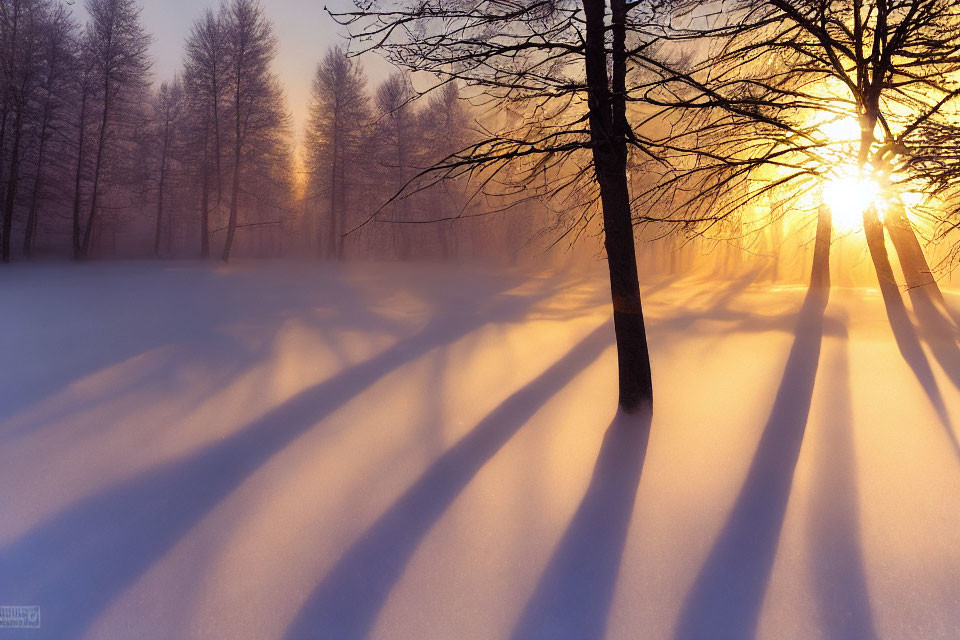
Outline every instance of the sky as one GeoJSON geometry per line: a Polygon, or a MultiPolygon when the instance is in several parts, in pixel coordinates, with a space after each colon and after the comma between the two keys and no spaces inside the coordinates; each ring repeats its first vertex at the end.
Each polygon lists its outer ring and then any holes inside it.
{"type": "MultiPolygon", "coordinates": [[[[347,43],[345,29],[336,24],[326,13],[325,6],[333,10],[347,10],[354,7],[349,0],[259,0],[272,24],[279,43],[274,69],[283,84],[296,133],[300,132],[305,122],[312,78],[317,64],[330,45],[347,43]]],[[[206,7],[219,7],[219,0],[139,0],[142,7],[141,19],[146,28],[153,36],[151,55],[154,61],[154,79],[158,82],[169,79],[181,68],[184,41],[194,20],[202,14],[206,7]]],[[[377,56],[369,55],[362,59],[370,81],[375,83],[389,72],[389,65],[377,56]]],[[[77,0],[74,5],[78,20],[85,21],[85,14],[81,1],[77,0]]]]}

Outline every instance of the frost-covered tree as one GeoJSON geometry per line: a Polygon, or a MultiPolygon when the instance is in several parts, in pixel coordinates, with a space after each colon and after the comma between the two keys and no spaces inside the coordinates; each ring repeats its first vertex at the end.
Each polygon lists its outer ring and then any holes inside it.
{"type": "Polygon", "coordinates": [[[270,68],[276,53],[276,40],[270,23],[256,0],[233,0],[223,9],[222,22],[226,67],[227,101],[228,117],[231,124],[232,172],[228,221],[222,259],[229,260],[238,223],[241,191],[241,181],[244,170],[253,166],[253,156],[259,151],[265,151],[265,142],[279,135],[285,127],[287,118],[278,81],[270,68]]]}
{"type": "MultiPolygon", "coordinates": [[[[435,92],[420,113],[420,160],[417,164],[422,167],[444,162],[469,144],[473,136],[470,126],[469,104],[461,96],[457,82],[450,82],[435,92]]],[[[443,259],[455,258],[458,254],[456,221],[463,216],[467,200],[465,180],[451,177],[441,180],[425,191],[432,206],[429,212],[436,224],[440,254],[443,259]]]]}
{"type": "Polygon", "coordinates": [[[99,113],[95,122],[96,133],[93,142],[94,151],[89,212],[83,225],[84,230],[79,241],[79,257],[89,257],[95,225],[97,221],[99,200],[102,188],[101,179],[105,160],[111,159],[111,153],[118,150],[116,135],[123,124],[129,124],[129,116],[138,114],[143,92],[146,87],[150,65],[147,55],[150,39],[140,21],[140,7],[132,0],[88,0],[87,10],[90,17],[83,42],[83,54],[89,66],[93,92],[99,102],[99,113]]]}
{"type": "Polygon", "coordinates": [[[2,227],[0,231],[0,258],[5,262],[10,261],[14,212],[22,172],[25,143],[29,135],[31,112],[41,84],[43,69],[43,53],[52,7],[42,0],[11,0],[0,5],[0,40],[2,56],[2,123],[0,127],[0,150],[4,150],[3,161],[4,196],[2,202],[2,227]],[[8,153],[4,144],[9,137],[10,142],[8,153]]]}
{"type": "Polygon", "coordinates": [[[35,101],[33,159],[31,170],[32,176],[23,244],[24,256],[31,258],[39,226],[41,207],[47,180],[68,182],[68,175],[51,149],[65,151],[66,133],[68,129],[74,77],[77,70],[75,58],[79,41],[77,28],[64,4],[49,5],[45,27],[40,45],[41,66],[37,83],[37,93],[35,101]]]}
{"type": "Polygon", "coordinates": [[[215,14],[212,9],[207,9],[203,15],[194,22],[187,39],[185,53],[184,83],[192,122],[191,138],[198,151],[196,158],[200,176],[200,255],[205,258],[209,255],[210,238],[209,219],[211,207],[210,189],[216,187],[214,207],[219,208],[222,198],[222,159],[223,125],[228,86],[226,78],[227,68],[225,35],[222,20],[223,16],[215,14]]]}
{"type": "MultiPolygon", "coordinates": [[[[379,168],[394,192],[402,190],[413,174],[413,163],[418,135],[416,113],[413,101],[416,96],[408,74],[402,71],[391,75],[377,86],[375,101],[378,117],[378,124],[376,136],[379,168]]],[[[411,238],[406,227],[401,225],[409,221],[409,200],[405,198],[394,199],[391,205],[392,215],[390,222],[401,223],[393,228],[390,237],[393,242],[395,254],[402,259],[408,258],[412,255],[411,238]]]]}
{"type": "Polygon", "coordinates": [[[160,248],[163,225],[164,200],[165,188],[169,179],[169,167],[171,163],[171,157],[182,133],[181,128],[184,116],[184,99],[183,86],[178,76],[170,83],[162,83],[155,94],[153,102],[153,120],[158,149],[157,168],[157,192],[155,230],[153,249],[154,257],[160,257],[160,248]]]}
{"type": "Polygon", "coordinates": [[[366,138],[366,128],[370,123],[369,101],[366,92],[366,82],[362,68],[339,47],[331,47],[318,65],[313,83],[305,141],[308,187],[307,199],[313,211],[320,211],[319,200],[326,196],[326,224],[322,225],[317,216],[318,248],[325,257],[341,259],[343,255],[343,235],[346,231],[349,193],[358,186],[366,138]]]}

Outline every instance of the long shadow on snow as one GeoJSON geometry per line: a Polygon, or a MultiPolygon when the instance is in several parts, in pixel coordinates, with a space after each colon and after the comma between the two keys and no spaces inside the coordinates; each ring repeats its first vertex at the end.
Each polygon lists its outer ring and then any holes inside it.
{"type": "Polygon", "coordinates": [[[318,422],[394,370],[437,347],[448,344],[489,322],[507,321],[523,314],[539,297],[505,297],[488,310],[463,311],[462,317],[431,322],[415,336],[401,341],[380,354],[299,393],[276,408],[232,434],[191,455],[144,472],[133,479],[73,504],[0,551],[0,602],[29,602],[44,606],[43,630],[50,638],[80,638],[102,609],[175,545],[178,540],[248,477],[291,441],[316,426],[318,422]]]}
{"type": "Polygon", "coordinates": [[[955,387],[960,391],[960,349],[957,342],[957,327],[949,316],[949,312],[944,303],[938,304],[936,301],[938,289],[934,289],[935,285],[929,285],[922,287],[913,287],[909,289],[909,295],[919,324],[920,334],[929,347],[934,357],[948,376],[955,387]]]}
{"type": "MultiPolygon", "coordinates": [[[[66,281],[56,280],[57,296],[36,296],[30,292],[13,292],[25,302],[0,309],[0,325],[42,324],[46,331],[32,331],[25,335],[0,335],[0,349],[9,361],[18,363],[16,376],[0,380],[0,421],[63,389],[86,376],[156,348],[178,344],[191,351],[200,345],[228,366],[245,347],[234,343],[229,351],[213,354],[210,346],[231,340],[221,332],[229,324],[263,325],[266,331],[273,331],[291,316],[309,323],[311,315],[303,310],[306,305],[329,307],[331,300],[337,300],[337,308],[351,310],[350,325],[396,333],[396,323],[367,309],[357,292],[335,276],[305,282],[273,279],[255,274],[222,274],[203,268],[168,268],[145,271],[139,267],[127,275],[108,265],[84,265],[66,281]],[[57,353],[56,366],[38,364],[37,351],[57,353]],[[76,310],[92,307],[100,312],[83,314],[76,310]]],[[[32,428],[20,428],[13,436],[24,435],[32,428]]],[[[250,360],[260,354],[249,353],[250,360]]]]}
{"type": "MultiPolygon", "coordinates": [[[[233,337],[212,332],[194,340],[169,344],[161,360],[147,368],[124,372],[124,376],[110,385],[101,385],[53,408],[44,403],[27,419],[22,416],[8,424],[12,425],[6,432],[0,431],[0,447],[67,418],[72,419],[99,406],[108,405],[111,401],[148,390],[161,399],[179,392],[181,381],[177,373],[192,365],[201,363],[205,366],[202,389],[204,397],[211,397],[238,377],[238,373],[246,372],[266,354],[266,347],[252,347],[233,337]]],[[[72,441],[78,441],[104,426],[103,421],[90,422],[85,429],[76,424],[71,424],[69,434],[72,441]]],[[[195,386],[191,391],[200,392],[200,388],[195,386]]]]}
{"type": "Polygon", "coordinates": [[[675,637],[679,640],[742,640],[753,637],[768,580],[772,567],[810,408],[823,333],[824,313],[829,295],[829,284],[819,287],[811,286],[799,313],[795,340],[790,352],[772,410],[764,429],[745,481],[727,522],[699,573],[682,609],[675,637]]]}
{"type": "Polygon", "coordinates": [[[285,635],[288,640],[305,640],[317,638],[360,639],[368,634],[386,598],[422,539],[479,470],[546,402],[598,358],[611,343],[611,323],[607,322],[593,331],[568,353],[534,380],[506,399],[427,469],[404,493],[343,555],[307,599],[285,635]]]}
{"type": "Polygon", "coordinates": [[[825,638],[839,640],[873,640],[878,637],[874,625],[860,543],[861,536],[858,515],[857,471],[852,431],[853,424],[846,339],[836,346],[836,354],[829,361],[835,377],[829,385],[830,390],[823,411],[824,420],[819,421],[823,430],[815,474],[812,511],[809,523],[812,545],[810,555],[825,638]]]}
{"type": "Polygon", "coordinates": [[[757,279],[760,269],[752,269],[741,277],[729,283],[729,286],[719,291],[709,302],[709,306],[704,310],[684,315],[675,315],[663,324],[680,331],[687,329],[700,319],[715,313],[726,311],[729,304],[751,286],[757,279]]]}
{"type": "MultiPolygon", "coordinates": [[[[924,390],[949,438],[955,454],[960,458],[960,444],[955,433],[942,396],[928,359],[922,348],[916,328],[910,319],[900,292],[896,284],[880,278],[879,285],[890,325],[900,352],[924,390]]],[[[923,302],[926,298],[926,293],[922,292],[914,302],[922,322],[930,322],[927,309],[923,302]]],[[[931,346],[935,354],[944,352],[939,351],[935,341],[931,346]]],[[[940,362],[948,362],[945,368],[950,376],[949,358],[940,362]]]]}
{"type": "Polygon", "coordinates": [[[524,610],[513,632],[514,640],[530,640],[540,638],[547,640],[587,640],[604,637],[608,618],[639,482],[649,435],[651,416],[649,412],[633,416],[618,412],[604,437],[589,486],[573,518],[541,578],[534,594],[524,610]]]}

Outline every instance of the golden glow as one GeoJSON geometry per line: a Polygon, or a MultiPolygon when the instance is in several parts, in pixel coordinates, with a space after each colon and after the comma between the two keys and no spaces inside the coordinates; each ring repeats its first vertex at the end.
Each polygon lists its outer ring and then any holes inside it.
{"type": "Polygon", "coordinates": [[[900,201],[908,211],[922,205],[926,199],[924,194],[919,192],[908,191],[900,194],[900,201]]]}
{"type": "Polygon", "coordinates": [[[824,203],[830,208],[834,225],[837,229],[850,231],[858,229],[862,224],[862,215],[870,206],[875,205],[882,216],[881,188],[877,182],[868,178],[861,178],[854,175],[836,177],[825,184],[823,192],[824,203]]]}
{"type": "Polygon", "coordinates": [[[298,144],[294,149],[292,153],[293,190],[295,198],[299,200],[306,196],[308,185],[308,172],[305,159],[303,146],[298,144]]]}
{"type": "Polygon", "coordinates": [[[819,129],[831,142],[849,142],[858,141],[861,136],[860,126],[857,120],[852,117],[844,117],[842,118],[826,121],[819,125],[819,129]]]}

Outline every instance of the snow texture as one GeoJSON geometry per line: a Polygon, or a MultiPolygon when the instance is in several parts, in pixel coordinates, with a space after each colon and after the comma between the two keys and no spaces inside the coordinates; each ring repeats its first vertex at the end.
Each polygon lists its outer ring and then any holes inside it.
{"type": "Polygon", "coordinates": [[[643,285],[657,396],[653,416],[616,415],[616,359],[603,274],[421,265],[240,264],[230,265],[116,263],[79,265],[17,265],[0,272],[0,605],[40,605],[41,629],[0,629],[0,639],[315,639],[389,638],[902,639],[960,638],[960,354],[950,292],[945,307],[913,291],[887,301],[873,289],[834,287],[829,291],[759,282],[753,273],[736,280],[661,277],[643,285]]]}

